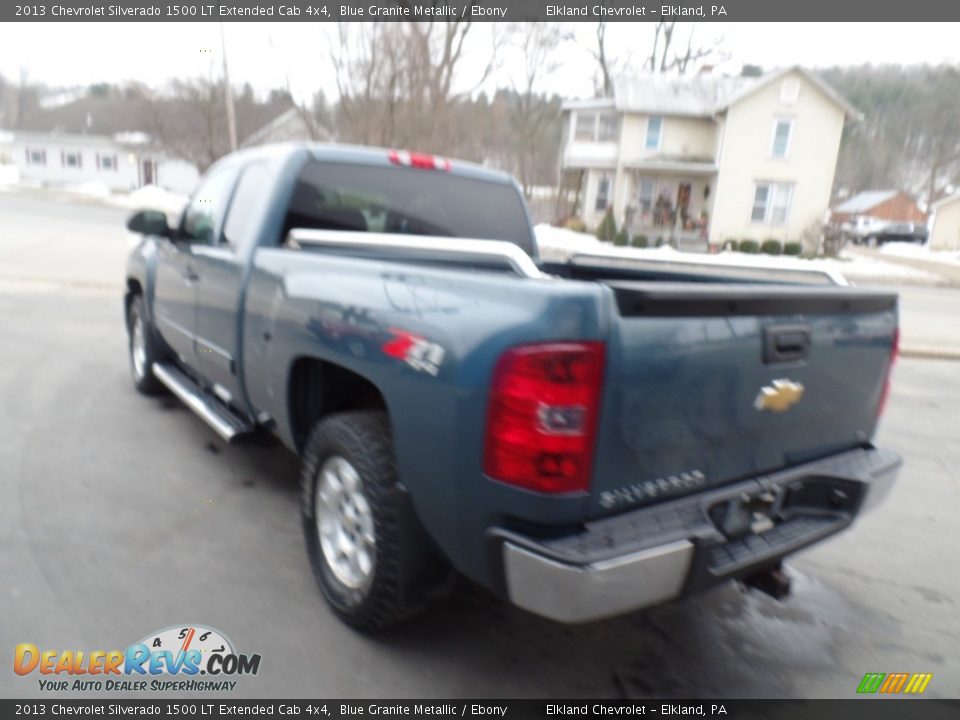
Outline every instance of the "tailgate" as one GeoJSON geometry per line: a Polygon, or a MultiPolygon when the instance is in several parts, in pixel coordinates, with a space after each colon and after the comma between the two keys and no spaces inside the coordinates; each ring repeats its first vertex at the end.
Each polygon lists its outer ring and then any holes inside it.
{"type": "Polygon", "coordinates": [[[613,291],[618,311],[612,320],[605,389],[596,450],[591,499],[593,516],[672,498],[865,445],[874,432],[897,327],[897,295],[849,288],[606,281],[613,291]]]}

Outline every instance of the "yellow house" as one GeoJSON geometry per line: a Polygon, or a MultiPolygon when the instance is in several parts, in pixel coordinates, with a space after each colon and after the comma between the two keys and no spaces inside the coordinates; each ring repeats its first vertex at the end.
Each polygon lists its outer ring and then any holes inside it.
{"type": "Polygon", "coordinates": [[[563,105],[564,125],[562,154],[563,188],[576,188],[576,213],[593,229],[611,207],[619,228],[653,237],[695,237],[719,243],[727,239],[798,240],[810,224],[826,220],[842,129],[847,119],[859,120],[862,115],[819,77],[798,66],[755,77],[646,75],[616,83],[614,97],[569,101],[563,105]]]}
{"type": "Polygon", "coordinates": [[[960,250],[960,192],[942,199],[932,205],[932,218],[930,223],[931,227],[928,244],[931,249],[944,250],[960,250]]]}

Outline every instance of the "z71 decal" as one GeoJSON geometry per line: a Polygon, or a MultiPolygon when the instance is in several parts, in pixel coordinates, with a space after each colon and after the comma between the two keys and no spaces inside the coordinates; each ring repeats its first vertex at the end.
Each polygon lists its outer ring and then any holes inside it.
{"type": "Polygon", "coordinates": [[[388,330],[395,337],[385,343],[380,347],[386,355],[402,360],[413,369],[427,373],[433,376],[438,374],[446,352],[443,347],[420,336],[401,329],[392,328],[388,330]]]}

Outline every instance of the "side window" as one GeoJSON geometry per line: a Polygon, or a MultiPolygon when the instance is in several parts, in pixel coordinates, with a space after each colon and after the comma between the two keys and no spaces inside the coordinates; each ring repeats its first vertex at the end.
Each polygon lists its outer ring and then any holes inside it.
{"type": "Polygon", "coordinates": [[[179,238],[194,244],[213,244],[216,240],[214,234],[226,208],[237,171],[235,167],[225,167],[215,171],[204,180],[192,196],[184,214],[179,233],[179,238]]]}
{"type": "Polygon", "coordinates": [[[244,238],[258,205],[258,201],[262,196],[268,181],[268,171],[265,163],[259,162],[246,167],[243,171],[233,195],[224,225],[222,241],[236,249],[244,238]]]}

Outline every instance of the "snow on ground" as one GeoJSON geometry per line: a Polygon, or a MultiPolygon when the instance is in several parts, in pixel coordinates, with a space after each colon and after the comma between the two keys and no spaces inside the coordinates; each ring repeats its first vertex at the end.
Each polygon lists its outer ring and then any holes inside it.
{"type": "Polygon", "coordinates": [[[161,210],[169,214],[179,213],[185,206],[188,200],[187,196],[174,193],[153,185],[148,185],[124,195],[114,195],[109,198],[110,204],[120,207],[125,207],[132,210],[149,209],[161,210]]]}
{"type": "Polygon", "coordinates": [[[739,267],[777,271],[815,271],[838,273],[852,282],[884,280],[888,281],[927,284],[936,284],[941,280],[936,275],[900,265],[867,257],[841,254],[840,258],[799,259],[794,257],[728,252],[713,254],[680,252],[670,247],[644,249],[640,248],[618,247],[598,241],[594,236],[544,224],[534,227],[541,255],[546,260],[562,261],[574,253],[595,254],[626,259],[632,258],[659,261],[686,261],[703,265],[739,267]]]}
{"type": "Polygon", "coordinates": [[[960,265],[960,250],[934,250],[925,245],[921,245],[914,243],[895,242],[881,245],[880,253],[904,257],[960,265]]]}
{"type": "Polygon", "coordinates": [[[91,181],[67,186],[63,189],[69,192],[90,197],[107,198],[111,195],[111,191],[108,185],[101,181],[91,181]]]}
{"type": "Polygon", "coordinates": [[[0,164],[0,186],[15,185],[20,181],[20,176],[19,169],[16,165],[0,164]]]}

